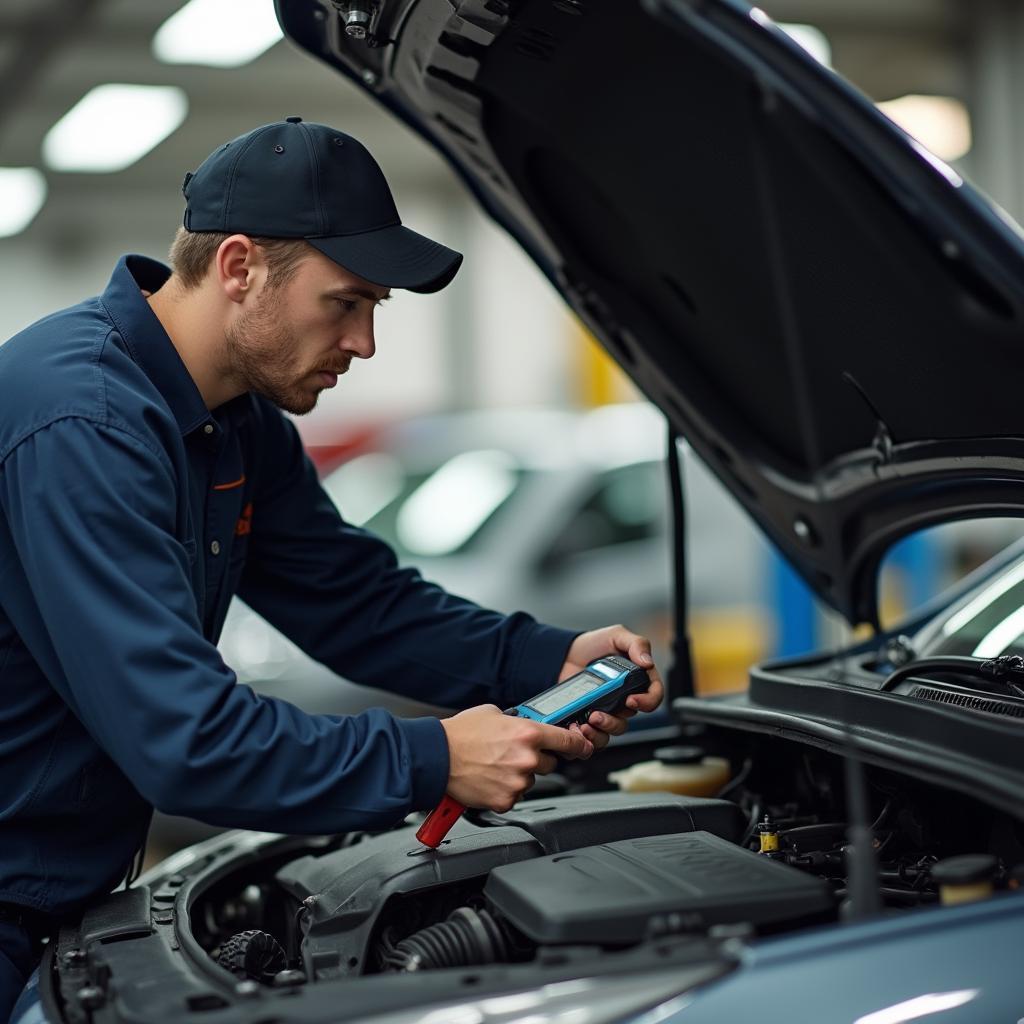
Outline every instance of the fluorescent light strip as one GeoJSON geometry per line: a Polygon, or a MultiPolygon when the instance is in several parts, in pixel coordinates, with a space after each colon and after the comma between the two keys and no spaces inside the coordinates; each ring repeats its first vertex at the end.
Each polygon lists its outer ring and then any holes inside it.
{"type": "Polygon", "coordinates": [[[30,224],[45,202],[47,186],[44,176],[38,169],[29,167],[0,168],[0,237],[9,237],[20,233],[30,224]]]}
{"type": "Polygon", "coordinates": [[[948,619],[942,628],[942,635],[948,636],[958,631],[989,606],[998,598],[1024,579],[1024,560],[1009,572],[999,577],[992,585],[987,588],[976,598],[948,619]]]}
{"type": "Polygon", "coordinates": [[[488,517],[512,492],[517,484],[513,458],[504,452],[481,450],[463,453],[454,457],[440,467],[408,497],[398,513],[396,524],[398,536],[404,547],[412,553],[427,556],[438,556],[453,553],[477,531],[488,517]]]}
{"type": "Polygon", "coordinates": [[[48,131],[43,143],[43,155],[48,166],[57,171],[88,172],[114,172],[127,168],[159,144],[184,121],[188,108],[187,97],[182,89],[171,86],[148,86],[110,83],[98,86],[89,92],[48,131]]]}
{"type": "Polygon", "coordinates": [[[163,23],[154,37],[152,48],[157,59],[169,64],[197,64],[218,67],[238,67],[253,61],[283,37],[274,9],[273,0],[246,0],[242,4],[235,0],[191,0],[163,23]]]}
{"type": "Polygon", "coordinates": [[[831,67],[831,45],[826,35],[818,28],[812,25],[799,23],[780,23],[776,25],[820,63],[825,66],[831,67]]]}
{"type": "Polygon", "coordinates": [[[999,657],[1024,631],[1024,608],[1018,608],[992,629],[978,644],[973,653],[973,657],[984,658],[992,658],[999,657]]]}
{"type": "Polygon", "coordinates": [[[911,94],[876,104],[882,112],[921,144],[929,152],[943,161],[956,160],[964,156],[972,148],[972,132],[970,116],[965,104],[957,98],[946,96],[911,94]]]}

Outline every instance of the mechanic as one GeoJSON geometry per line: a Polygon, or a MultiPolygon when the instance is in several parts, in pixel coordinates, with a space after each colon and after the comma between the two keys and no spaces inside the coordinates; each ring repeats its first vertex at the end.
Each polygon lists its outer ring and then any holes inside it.
{"type": "Polygon", "coordinates": [[[166,266],[141,256],[122,257],[102,295],[55,313],[0,345],[0,1021],[5,1019],[48,933],[132,873],[154,808],[221,826],[311,834],[387,828],[449,794],[468,806],[507,809],[560,758],[586,758],[625,728],[629,715],[656,709],[664,692],[646,639],[618,625],[576,635],[517,613],[506,617],[451,595],[398,564],[385,542],[344,522],[323,490],[286,413],[307,414],[352,362],[374,355],[373,310],[395,288],[434,293],[453,280],[462,256],[402,226],[383,173],[361,143],[337,130],[293,118],[256,129],[216,150],[183,185],[187,208],[166,266]],[[449,718],[399,719],[379,708],[351,716],[313,715],[239,685],[215,646],[235,593],[315,658],[346,678],[463,711],[449,718]],[[499,712],[616,650],[649,669],[652,686],[623,712],[565,731],[499,712]]]}

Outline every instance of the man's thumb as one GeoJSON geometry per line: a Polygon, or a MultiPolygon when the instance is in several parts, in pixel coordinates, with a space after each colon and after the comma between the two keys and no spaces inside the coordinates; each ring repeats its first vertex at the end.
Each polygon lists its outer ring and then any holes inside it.
{"type": "Polygon", "coordinates": [[[565,728],[548,725],[543,725],[541,748],[552,753],[570,757],[579,757],[585,755],[590,742],[580,733],[565,728]]]}

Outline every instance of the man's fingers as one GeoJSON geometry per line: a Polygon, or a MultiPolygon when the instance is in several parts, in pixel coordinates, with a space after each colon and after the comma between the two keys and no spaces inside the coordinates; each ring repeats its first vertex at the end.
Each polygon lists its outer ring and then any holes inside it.
{"type": "Polygon", "coordinates": [[[587,724],[580,726],[574,724],[571,728],[579,731],[593,746],[595,752],[602,750],[609,743],[610,736],[602,731],[587,724]]]}
{"type": "Polygon", "coordinates": [[[546,775],[555,771],[557,767],[557,760],[553,755],[542,752],[538,756],[538,765],[536,770],[536,774],[541,775],[546,775]]]}
{"type": "Polygon", "coordinates": [[[632,695],[626,701],[627,709],[633,709],[643,712],[652,712],[660,706],[664,696],[664,687],[661,678],[656,669],[651,669],[648,674],[651,678],[651,684],[646,692],[632,695]]]}
{"type": "Polygon", "coordinates": [[[538,748],[566,758],[589,758],[593,752],[593,744],[578,730],[574,730],[538,723],[538,748]]]}
{"type": "Polygon", "coordinates": [[[661,704],[664,693],[663,684],[654,663],[651,651],[651,643],[648,638],[631,631],[622,626],[609,627],[607,635],[616,650],[626,654],[628,658],[636,664],[646,668],[651,679],[651,685],[646,693],[634,695],[628,698],[626,704],[626,711],[633,713],[637,711],[648,712],[655,710],[661,704]]]}
{"type": "Polygon", "coordinates": [[[610,735],[621,735],[627,730],[628,724],[625,718],[601,712],[595,712],[590,715],[588,722],[589,725],[601,731],[610,735]]]}
{"type": "Polygon", "coordinates": [[[612,634],[612,642],[619,651],[626,654],[631,661],[645,668],[651,668],[654,664],[650,640],[619,625],[612,634]]]}
{"type": "Polygon", "coordinates": [[[654,664],[653,657],[651,651],[650,642],[644,638],[640,638],[631,644],[628,650],[628,656],[630,660],[644,668],[651,668],[654,664]]]}
{"type": "Polygon", "coordinates": [[[587,724],[580,727],[583,735],[593,744],[595,751],[603,750],[607,745],[610,739],[609,735],[587,724]]]}

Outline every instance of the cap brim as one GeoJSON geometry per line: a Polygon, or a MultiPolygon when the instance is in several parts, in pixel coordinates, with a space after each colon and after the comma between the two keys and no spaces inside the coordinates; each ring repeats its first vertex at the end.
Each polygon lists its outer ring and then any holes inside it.
{"type": "Polygon", "coordinates": [[[306,241],[342,267],[377,285],[426,293],[436,292],[451,282],[460,267],[463,258],[461,254],[399,224],[372,231],[332,237],[307,237],[306,241]]]}

